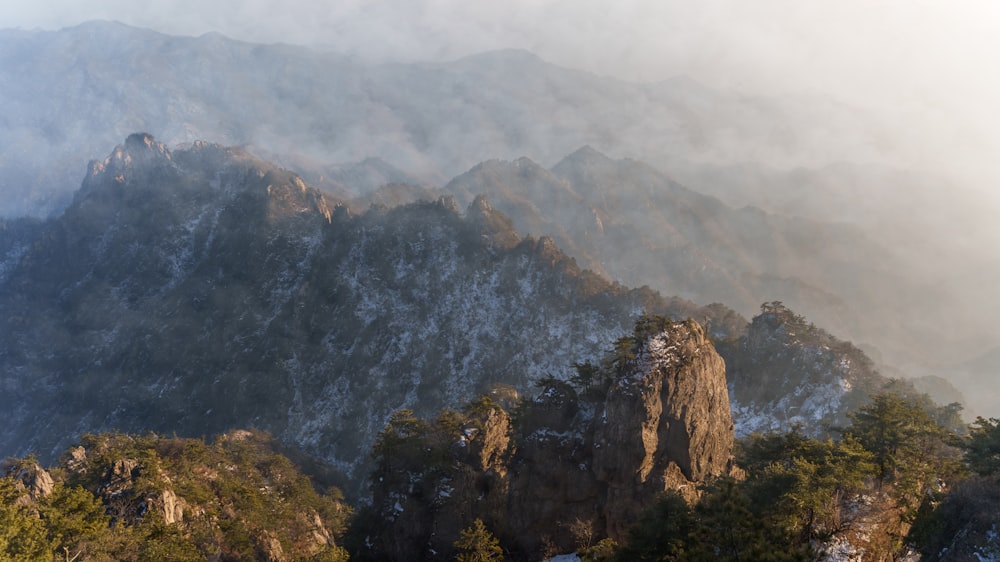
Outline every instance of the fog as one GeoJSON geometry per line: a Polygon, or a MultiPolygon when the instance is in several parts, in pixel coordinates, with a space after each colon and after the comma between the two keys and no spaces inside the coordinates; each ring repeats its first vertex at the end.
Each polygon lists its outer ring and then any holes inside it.
{"type": "Polygon", "coordinates": [[[977,183],[984,192],[998,171],[992,155],[1000,148],[999,117],[990,108],[1000,96],[1000,76],[995,72],[1000,54],[1000,5],[986,0],[951,3],[939,1],[863,1],[824,2],[709,0],[704,2],[560,0],[545,2],[517,0],[502,3],[412,0],[313,2],[246,1],[142,3],[118,0],[81,3],[67,0],[8,2],[0,18],[0,27],[55,29],[93,19],[108,19],[172,34],[195,35],[213,31],[245,41],[319,45],[373,60],[448,60],[491,49],[523,48],[557,64],[632,81],[653,82],[684,74],[712,86],[753,94],[786,95],[822,93],[877,112],[896,126],[899,136],[881,157],[903,166],[940,169],[964,181],[977,183]]]}
{"type": "MultiPolygon", "coordinates": [[[[122,0],[17,2],[8,2],[0,15],[0,28],[56,30],[91,20],[112,20],[173,35],[198,36],[211,32],[247,42],[294,44],[348,55],[361,62],[442,62],[496,49],[525,49],[552,63],[625,82],[649,84],[637,108],[671,87],[662,82],[680,77],[709,86],[723,104],[701,108],[715,119],[697,156],[715,165],[734,164],[733,170],[703,170],[662,157],[674,148],[669,114],[656,114],[620,130],[613,156],[646,159],[688,184],[736,205],[755,204],[776,212],[815,213],[811,218],[860,223],[895,247],[930,286],[946,285],[955,302],[954,318],[929,317],[928,323],[949,322],[977,332],[969,347],[983,351],[1000,343],[1000,330],[992,326],[1000,308],[991,293],[1000,279],[1000,231],[994,219],[1000,196],[993,183],[1000,174],[1000,113],[992,108],[1000,96],[1000,36],[1000,5],[986,0],[961,2],[843,0],[836,3],[786,0],[626,1],[611,3],[588,0],[481,2],[410,0],[314,2],[242,1],[143,3],[122,0]],[[900,170],[899,174],[878,169],[842,192],[856,199],[818,198],[810,205],[786,205],[782,198],[799,197],[797,178],[810,176],[800,169],[827,170],[809,185],[853,177],[854,171],[827,173],[842,162],[900,170]],[[768,128],[770,106],[782,106],[781,117],[794,119],[800,106],[802,130],[787,134],[787,120],[768,128]],[[947,209],[928,190],[947,193],[947,209]],[[935,255],[924,254],[932,237],[935,255]],[[897,199],[900,211],[887,215],[897,199]]],[[[372,112],[388,124],[385,137],[373,138],[365,128],[343,136],[344,160],[378,155],[366,146],[384,147],[407,132],[394,121],[396,115],[372,112]]],[[[488,130],[475,125],[441,134],[466,148],[482,144],[482,157],[515,158],[522,153],[486,153],[505,142],[503,126],[488,130]]],[[[548,165],[590,139],[554,142],[540,134],[525,141],[526,155],[548,165]]],[[[588,131],[579,111],[559,112],[561,100],[544,100],[553,79],[546,75],[538,104],[566,130],[588,131]]],[[[376,73],[351,81],[335,76],[314,82],[330,89],[365,93],[376,73]]],[[[247,104],[250,112],[280,114],[292,131],[309,128],[277,108],[247,104]]],[[[314,155],[329,152],[329,146],[303,147],[299,135],[276,140],[314,155]]],[[[383,92],[404,91],[406,78],[384,75],[383,92]]],[[[454,161],[438,179],[445,181],[476,162],[454,161]]],[[[186,122],[175,124],[179,131],[150,131],[158,136],[187,140],[186,122]]],[[[685,82],[685,108],[697,108],[697,87],[685,82]]],[[[284,146],[253,135],[249,141],[280,153],[284,146]]],[[[88,157],[99,157],[111,148],[101,138],[88,157]]],[[[110,106],[87,111],[111,119],[118,110],[110,106]]],[[[143,122],[131,113],[116,124],[120,128],[143,122]]],[[[515,124],[535,117],[486,115],[515,124]]],[[[243,142],[237,133],[220,133],[219,142],[243,142]]],[[[428,124],[437,121],[434,113],[416,108],[428,124]]],[[[489,89],[469,89],[468,97],[485,97],[489,89]]],[[[437,90],[426,88],[425,99],[439,99],[437,90]]],[[[572,99],[585,107],[588,91],[572,99]]],[[[422,92],[408,92],[397,108],[422,92]]],[[[371,109],[359,98],[358,115],[371,109]]],[[[305,99],[298,106],[308,109],[315,100],[305,99]]],[[[196,61],[190,68],[206,67],[205,61],[196,61]]],[[[239,132],[241,123],[224,123],[239,132]]],[[[449,111],[436,108],[443,121],[449,111]]],[[[216,86],[205,78],[206,90],[216,86]]]]}

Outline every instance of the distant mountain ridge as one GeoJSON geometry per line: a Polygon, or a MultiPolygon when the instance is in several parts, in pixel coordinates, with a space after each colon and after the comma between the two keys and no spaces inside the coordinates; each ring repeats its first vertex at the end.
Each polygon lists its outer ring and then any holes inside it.
{"type": "Polygon", "coordinates": [[[460,204],[466,204],[477,194],[485,194],[495,207],[510,217],[519,231],[535,235],[548,235],[583,265],[632,287],[646,285],[699,302],[722,302],[748,316],[777,294],[792,308],[833,332],[882,349],[891,362],[908,349],[941,341],[941,331],[925,325],[928,309],[947,299],[937,290],[906,274],[909,270],[897,254],[856,226],[775,215],[753,207],[734,208],[711,196],[692,191],[651,166],[632,159],[613,159],[588,146],[571,153],[549,170],[525,157],[511,161],[491,160],[478,165],[449,182],[442,190],[454,195],[460,204]]]}
{"type": "MultiPolygon", "coordinates": [[[[206,138],[227,145],[252,145],[270,152],[269,158],[297,170],[315,182],[327,167],[377,157],[428,184],[443,181],[488,158],[513,158],[526,155],[551,163],[583,144],[655,162],[670,154],[701,161],[732,161],[747,143],[754,145],[756,157],[772,162],[797,161],[816,143],[830,144],[830,133],[823,121],[832,114],[843,124],[864,122],[866,118],[846,107],[822,103],[786,109],[781,104],[707,89],[687,79],[652,85],[630,84],[556,66],[524,51],[500,51],[476,55],[450,63],[366,65],[348,57],[286,45],[254,45],[211,34],[198,37],[175,37],[116,23],[96,21],[54,32],[0,31],[0,103],[8,110],[0,124],[0,188],[10,195],[5,213],[49,214],[63,208],[78,179],[79,164],[135,130],[151,130],[170,145],[206,138]],[[788,138],[773,142],[774,123],[781,123],[788,138]]],[[[851,141],[839,143],[844,154],[857,152],[851,141]]]]}

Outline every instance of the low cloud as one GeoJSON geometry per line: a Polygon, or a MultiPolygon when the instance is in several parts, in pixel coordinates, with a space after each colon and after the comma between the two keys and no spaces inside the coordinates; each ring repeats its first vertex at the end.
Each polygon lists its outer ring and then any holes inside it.
{"type": "Polygon", "coordinates": [[[717,87],[764,95],[821,93],[877,112],[899,129],[900,165],[935,166],[964,181],[984,183],[997,175],[992,156],[1000,147],[1000,120],[990,108],[1000,97],[1000,76],[995,71],[1000,51],[1000,5],[986,0],[961,2],[844,0],[830,3],[765,0],[749,3],[736,0],[603,2],[596,0],[511,0],[500,4],[458,0],[343,0],[333,3],[266,0],[209,2],[184,0],[168,3],[139,3],[123,0],[100,0],[83,4],[70,0],[20,1],[5,7],[0,26],[54,29],[92,19],[109,19],[173,34],[196,35],[211,31],[247,41],[319,45],[373,60],[446,60],[497,48],[524,48],[558,64],[633,81],[658,81],[682,74],[717,87]]]}

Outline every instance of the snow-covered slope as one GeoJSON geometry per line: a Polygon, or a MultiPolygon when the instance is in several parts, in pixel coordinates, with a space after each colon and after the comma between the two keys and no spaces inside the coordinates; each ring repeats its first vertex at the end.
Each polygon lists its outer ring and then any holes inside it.
{"type": "Polygon", "coordinates": [[[855,409],[873,393],[882,390],[889,381],[876,371],[871,361],[862,351],[816,327],[778,302],[764,304],[761,314],[752,320],[746,336],[723,352],[727,360],[727,375],[737,436],[743,437],[755,432],[786,431],[794,425],[801,425],[808,433],[823,434],[831,427],[847,426],[847,413],[855,409]]]}

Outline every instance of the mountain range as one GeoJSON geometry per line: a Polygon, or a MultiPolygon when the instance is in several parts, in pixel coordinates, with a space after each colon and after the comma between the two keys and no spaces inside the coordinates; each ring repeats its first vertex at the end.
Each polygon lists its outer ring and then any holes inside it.
{"type": "Polygon", "coordinates": [[[773,100],[714,90],[684,77],[655,84],[633,84],[552,65],[525,51],[497,51],[439,64],[369,64],[346,56],[282,44],[257,46],[210,34],[195,38],[169,36],[116,23],[96,21],[54,32],[0,30],[0,99],[6,109],[0,122],[0,165],[18,175],[5,178],[6,213],[46,214],[62,208],[78,179],[77,165],[136,130],[152,131],[170,145],[206,138],[227,145],[254,145],[264,156],[295,169],[315,185],[323,188],[330,168],[375,157],[425,182],[442,182],[485,160],[529,156],[548,166],[584,144],[614,155],[627,155],[656,164],[682,162],[729,164],[751,160],[769,165],[821,165],[832,160],[856,161],[875,143],[858,139],[881,134],[871,115],[820,97],[773,100]]]}
{"type": "Polygon", "coordinates": [[[188,552],[189,559],[438,559],[499,537],[507,558],[535,560],[560,552],[637,558],[647,537],[660,549],[671,533],[708,558],[742,529],[734,552],[778,552],[780,540],[824,559],[896,556],[918,547],[931,559],[980,559],[996,545],[995,419],[962,420],[961,413],[996,415],[1000,302],[992,297],[1000,272],[988,199],[918,165],[897,169],[892,136],[876,116],[819,95],[760,98],[712,88],[682,77],[654,84],[624,82],[555,66],[526,51],[496,51],[445,63],[376,64],[314,48],[243,43],[216,34],[178,38],[110,22],[94,22],[55,32],[0,30],[0,299],[0,459],[0,489],[0,519],[19,522],[0,541],[8,554],[28,544],[63,555],[143,558],[146,547],[188,552]],[[93,528],[63,537],[77,517],[93,528]]]}
{"type": "Polygon", "coordinates": [[[146,134],[136,133],[100,161],[94,160],[72,204],[58,218],[7,220],[0,231],[0,406],[5,414],[0,451],[54,458],[79,434],[110,429],[203,435],[252,425],[335,465],[347,492],[358,497],[369,467],[368,450],[394,411],[407,408],[428,416],[501,384],[525,394],[545,378],[572,379],[576,365],[602,361],[640,316],[652,314],[699,321],[725,360],[738,435],[805,423],[818,432],[845,419],[847,410],[887,383],[862,351],[815,328],[779,303],[770,303],[752,323],[724,305],[701,306],[645,288],[629,289],[581,267],[548,237],[521,236],[508,218],[479,193],[462,213],[453,196],[389,206],[375,203],[362,213],[308,185],[299,176],[239,149],[199,142],[172,150],[146,134]]]}
{"type": "Polygon", "coordinates": [[[462,215],[452,200],[444,199],[353,214],[292,174],[239,150],[201,143],[174,152],[145,134],[132,135],[104,161],[95,161],[73,203],[59,219],[7,223],[0,295],[5,428],[0,443],[2,450],[60,454],[66,436],[102,428],[171,431],[197,435],[252,423],[330,460],[349,474],[363,462],[372,439],[395,409],[411,407],[427,414],[500,382],[527,387],[544,375],[564,373],[573,362],[595,357],[644,310],[695,316],[696,305],[678,299],[666,300],[649,290],[629,290],[582,270],[549,239],[520,238],[507,219],[480,198],[462,215]]]}
{"type": "MultiPolygon", "coordinates": [[[[910,374],[945,375],[1000,343],[995,317],[1000,311],[989,290],[1000,278],[1000,259],[988,244],[994,210],[947,179],[892,167],[890,134],[877,117],[821,96],[764,98],[717,90],[682,77],[654,84],[633,84],[552,65],[525,51],[488,52],[445,64],[376,64],[300,46],[243,44],[213,33],[195,38],[170,36],[109,22],[93,22],[55,32],[0,30],[0,183],[6,216],[57,216],[71,204],[83,164],[134,131],[149,131],[172,147],[205,139],[226,146],[239,146],[298,173],[304,181],[348,205],[393,204],[415,198],[404,184],[452,195],[465,208],[482,191],[525,234],[550,237],[581,265],[611,280],[683,296],[699,303],[721,302],[750,317],[760,302],[778,300],[866,350],[886,370],[893,365],[910,374]]],[[[987,412],[993,403],[972,389],[995,386],[990,367],[963,378],[974,410],[987,412]]]]}

